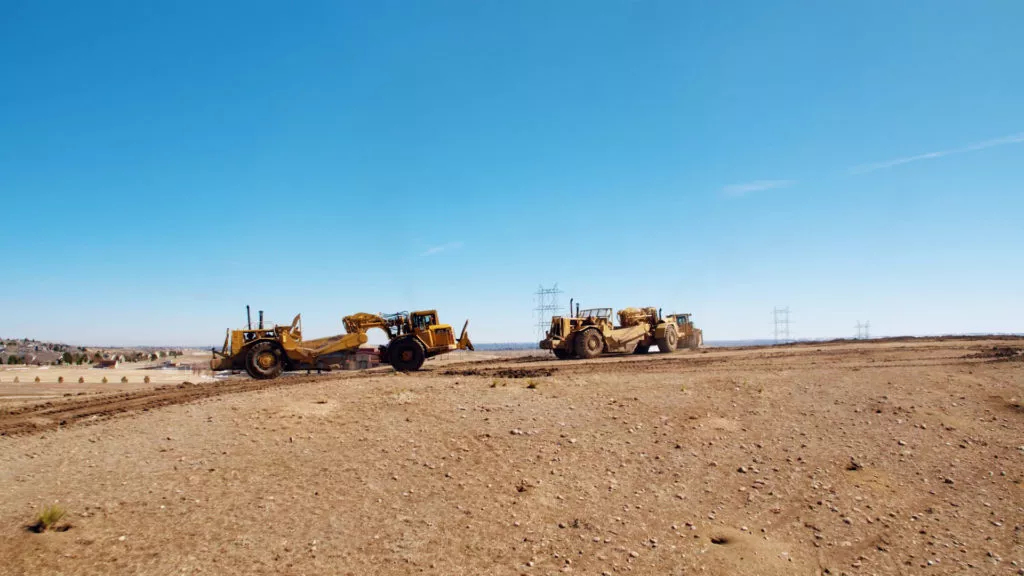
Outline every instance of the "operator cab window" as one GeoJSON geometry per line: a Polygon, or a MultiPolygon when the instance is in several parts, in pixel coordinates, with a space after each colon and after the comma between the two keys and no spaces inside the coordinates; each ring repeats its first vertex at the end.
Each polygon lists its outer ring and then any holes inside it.
{"type": "Polygon", "coordinates": [[[427,314],[425,315],[417,316],[415,324],[418,329],[426,330],[432,325],[436,323],[434,320],[434,314],[427,314]]]}

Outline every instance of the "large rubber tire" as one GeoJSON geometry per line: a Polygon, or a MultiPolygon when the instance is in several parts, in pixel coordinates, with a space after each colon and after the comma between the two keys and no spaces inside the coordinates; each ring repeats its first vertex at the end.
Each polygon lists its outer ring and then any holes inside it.
{"type": "Polygon", "coordinates": [[[245,366],[246,371],[253,379],[273,379],[280,375],[284,367],[283,351],[272,342],[264,341],[252,345],[246,355],[245,366]]]}
{"type": "Polygon", "coordinates": [[[589,359],[598,357],[602,353],[604,346],[603,338],[598,330],[594,329],[588,329],[576,335],[574,345],[576,355],[583,359],[589,359]]]}
{"type": "Polygon", "coordinates": [[[669,353],[675,351],[678,343],[678,336],[674,327],[671,326],[666,329],[665,336],[657,340],[657,344],[661,353],[669,353]]]}
{"type": "Polygon", "coordinates": [[[647,354],[649,351],[650,346],[642,345],[638,345],[634,350],[633,354],[647,354]]]}
{"type": "Polygon", "coordinates": [[[559,349],[557,348],[552,350],[556,358],[560,360],[564,360],[572,358],[573,354],[569,351],[564,349],[559,349]]]}
{"type": "Polygon", "coordinates": [[[425,359],[425,352],[421,344],[413,338],[404,338],[389,345],[389,362],[396,370],[404,372],[417,371],[422,367],[425,359]]]}

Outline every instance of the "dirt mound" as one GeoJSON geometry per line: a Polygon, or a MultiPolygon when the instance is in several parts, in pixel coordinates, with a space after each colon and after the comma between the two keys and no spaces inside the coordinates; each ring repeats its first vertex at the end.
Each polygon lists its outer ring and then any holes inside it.
{"type": "Polygon", "coordinates": [[[516,379],[521,378],[548,377],[557,371],[551,367],[539,367],[537,368],[486,368],[452,369],[446,370],[442,372],[443,375],[454,376],[479,376],[516,379]]]}
{"type": "Polygon", "coordinates": [[[508,363],[528,363],[550,361],[555,359],[553,355],[549,354],[534,354],[510,359],[509,358],[508,363]]]}
{"type": "Polygon", "coordinates": [[[979,352],[965,355],[964,358],[1004,359],[1002,360],[1015,359],[1024,359],[1024,349],[1005,346],[994,346],[989,349],[983,350],[979,352]]]}

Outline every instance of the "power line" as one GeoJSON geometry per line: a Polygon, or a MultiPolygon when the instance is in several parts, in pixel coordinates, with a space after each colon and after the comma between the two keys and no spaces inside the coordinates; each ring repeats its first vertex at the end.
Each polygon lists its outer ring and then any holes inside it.
{"type": "Polygon", "coordinates": [[[558,296],[562,293],[556,282],[551,288],[545,288],[541,284],[535,294],[536,307],[534,311],[537,317],[536,330],[539,338],[543,338],[551,322],[551,317],[561,310],[558,300],[558,296]]]}
{"type": "Polygon", "coordinates": [[[777,306],[773,308],[774,336],[774,343],[777,344],[790,341],[790,311],[788,306],[784,307],[777,306]]]}

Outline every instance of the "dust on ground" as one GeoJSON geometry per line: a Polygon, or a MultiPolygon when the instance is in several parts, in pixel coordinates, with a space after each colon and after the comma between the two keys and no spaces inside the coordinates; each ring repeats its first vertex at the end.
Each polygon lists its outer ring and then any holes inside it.
{"type": "Polygon", "coordinates": [[[1020,348],[1020,341],[944,339],[714,350],[579,361],[503,359],[443,364],[413,375],[383,371],[294,377],[261,384],[247,380],[133,391],[128,397],[100,394],[28,404],[0,413],[0,427],[35,418],[35,425],[15,427],[0,442],[0,566],[11,573],[464,574],[1019,574],[1024,564],[1024,364],[991,352],[1001,347],[1020,348]],[[42,506],[56,501],[67,508],[70,530],[37,534],[26,529],[42,506]]]}

